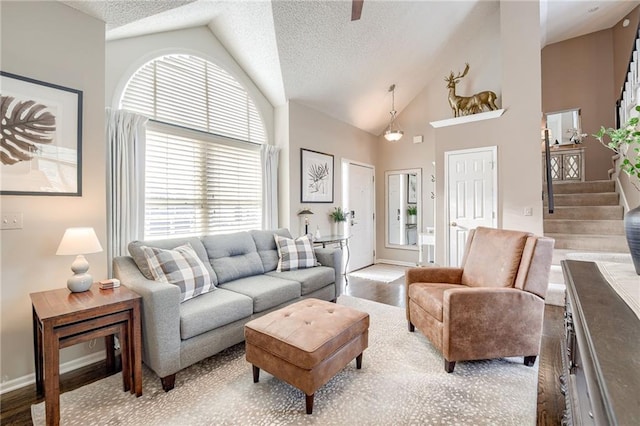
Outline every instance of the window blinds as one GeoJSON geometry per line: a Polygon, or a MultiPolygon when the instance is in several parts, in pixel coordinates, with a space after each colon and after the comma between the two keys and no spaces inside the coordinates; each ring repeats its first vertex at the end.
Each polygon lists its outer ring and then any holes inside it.
{"type": "Polygon", "coordinates": [[[261,228],[261,169],[259,145],[248,146],[232,141],[221,141],[204,134],[197,138],[157,131],[158,125],[154,125],[154,129],[147,130],[147,140],[145,180],[145,240],[172,236],[198,236],[261,228]]]}
{"type": "Polygon", "coordinates": [[[138,70],[127,85],[121,101],[121,108],[138,112],[152,118],[146,134],[144,239],[156,239],[171,236],[198,236],[260,228],[262,221],[260,144],[267,142],[262,119],[249,95],[233,77],[219,67],[200,58],[188,55],[168,55],[148,63],[138,70]]]}

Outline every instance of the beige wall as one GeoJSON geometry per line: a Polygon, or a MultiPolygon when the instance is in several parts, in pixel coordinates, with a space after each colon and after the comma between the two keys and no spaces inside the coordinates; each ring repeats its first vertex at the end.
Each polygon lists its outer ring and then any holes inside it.
{"type": "Polygon", "coordinates": [[[334,119],[322,113],[293,101],[288,102],[288,144],[283,141],[281,146],[286,148],[280,159],[280,178],[283,185],[288,185],[288,200],[281,200],[280,225],[289,228],[294,236],[300,233],[299,219],[297,213],[302,209],[303,205],[300,201],[300,149],[303,148],[334,155],[334,203],[306,203],[304,207],[310,207],[314,214],[310,219],[310,229],[314,231],[318,225],[322,234],[330,234],[331,226],[329,219],[329,212],[335,207],[342,206],[342,175],[341,164],[343,159],[374,165],[376,161],[376,150],[377,138],[370,134],[345,123],[334,119]],[[288,214],[290,220],[284,221],[288,214]]]}
{"type": "MultiPolygon", "coordinates": [[[[377,144],[377,192],[376,196],[377,224],[377,259],[406,263],[417,263],[418,253],[414,251],[385,247],[385,194],[384,171],[412,168],[421,168],[423,177],[422,184],[422,203],[423,207],[421,212],[422,228],[435,226],[435,209],[442,198],[431,199],[431,191],[435,191],[435,186],[431,179],[434,168],[433,162],[442,162],[443,158],[436,158],[436,131],[429,122],[454,117],[448,102],[448,91],[444,78],[452,71],[456,74],[463,71],[467,61],[470,65],[470,72],[457,85],[456,94],[466,96],[485,90],[493,90],[501,98],[501,56],[499,26],[500,13],[497,4],[478,4],[473,13],[485,15],[481,26],[467,27],[453,39],[448,41],[444,55],[439,65],[428,74],[425,87],[399,115],[398,121],[405,134],[401,140],[395,143],[390,143],[381,136],[377,144]],[[423,135],[424,143],[414,144],[412,140],[415,135],[423,135]]],[[[398,82],[398,91],[402,90],[401,82],[398,82]]],[[[437,232],[442,233],[440,227],[437,232]]]]}
{"type": "MultiPolygon", "coordinates": [[[[102,245],[106,249],[106,216],[104,110],[105,101],[104,24],[58,2],[1,2],[1,54],[2,70],[83,91],[83,197],[31,196],[1,196],[2,212],[21,212],[24,216],[23,230],[1,230],[1,323],[0,327],[2,390],[23,385],[26,376],[34,371],[30,293],[64,287],[71,273],[70,268],[74,256],[56,256],[55,252],[66,227],[93,226],[102,245]]],[[[105,278],[107,271],[106,252],[86,256],[91,265],[90,272],[96,280],[105,278]]],[[[87,343],[63,350],[61,361],[66,362],[91,353],[87,343]]]]}
{"type": "MultiPolygon", "coordinates": [[[[444,155],[446,151],[491,146],[498,146],[498,227],[516,229],[542,234],[542,204],[541,200],[542,174],[540,164],[540,124],[541,98],[540,79],[539,13],[538,2],[519,2],[501,1],[500,6],[499,22],[500,34],[500,52],[502,107],[506,110],[503,116],[496,119],[436,129],[436,142],[437,200],[444,200],[444,155]],[[533,216],[523,216],[524,207],[532,208],[533,216]]],[[[436,212],[437,252],[437,262],[445,262],[445,206],[440,202],[436,212]]]]}
{"type": "Polygon", "coordinates": [[[637,8],[611,28],[549,45],[542,50],[542,108],[545,113],[580,107],[583,133],[589,134],[583,141],[585,149],[585,180],[600,180],[609,179],[608,171],[612,166],[611,160],[612,152],[601,144],[591,135],[597,132],[601,126],[612,127],[616,124],[616,109],[615,104],[620,95],[625,78],[640,16],[640,8],[637,8]],[[630,24],[626,27],[622,27],[622,21],[628,17],[630,24]]]}

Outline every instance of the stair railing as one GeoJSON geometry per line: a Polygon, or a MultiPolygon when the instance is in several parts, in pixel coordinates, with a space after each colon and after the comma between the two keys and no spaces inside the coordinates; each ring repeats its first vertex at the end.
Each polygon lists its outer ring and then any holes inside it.
{"type": "MultiPolygon", "coordinates": [[[[544,130],[545,148],[545,164],[547,189],[548,205],[548,210],[551,215],[554,211],[554,198],[551,171],[551,157],[549,139],[549,131],[546,127],[544,130]]],[[[544,193],[543,196],[544,199],[544,193]]]]}

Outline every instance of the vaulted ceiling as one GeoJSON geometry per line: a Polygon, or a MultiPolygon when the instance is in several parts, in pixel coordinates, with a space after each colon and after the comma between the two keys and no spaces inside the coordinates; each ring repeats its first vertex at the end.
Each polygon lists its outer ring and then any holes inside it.
{"type": "MultiPolygon", "coordinates": [[[[306,105],[375,135],[380,134],[388,123],[390,102],[387,89],[394,82],[397,86],[395,105],[400,112],[425,86],[429,72],[436,64],[444,46],[458,31],[482,24],[483,19],[499,7],[499,2],[484,0],[450,1],[397,1],[365,0],[360,21],[351,21],[351,1],[307,0],[246,0],[224,1],[205,0],[137,1],[108,0],[104,1],[62,1],[68,5],[107,22],[107,40],[116,39],[197,26],[207,25],[274,106],[282,105],[289,99],[306,105]]],[[[616,0],[585,1],[579,0],[542,0],[540,4],[541,46],[611,27],[640,3],[640,1],[616,0]]]]}

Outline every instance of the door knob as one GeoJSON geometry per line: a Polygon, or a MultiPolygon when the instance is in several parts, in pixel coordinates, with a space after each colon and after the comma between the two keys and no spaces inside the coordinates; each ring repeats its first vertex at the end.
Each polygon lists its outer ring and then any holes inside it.
{"type": "Polygon", "coordinates": [[[451,224],[450,225],[454,227],[458,225],[457,224],[456,222],[451,222],[451,224]]]}

